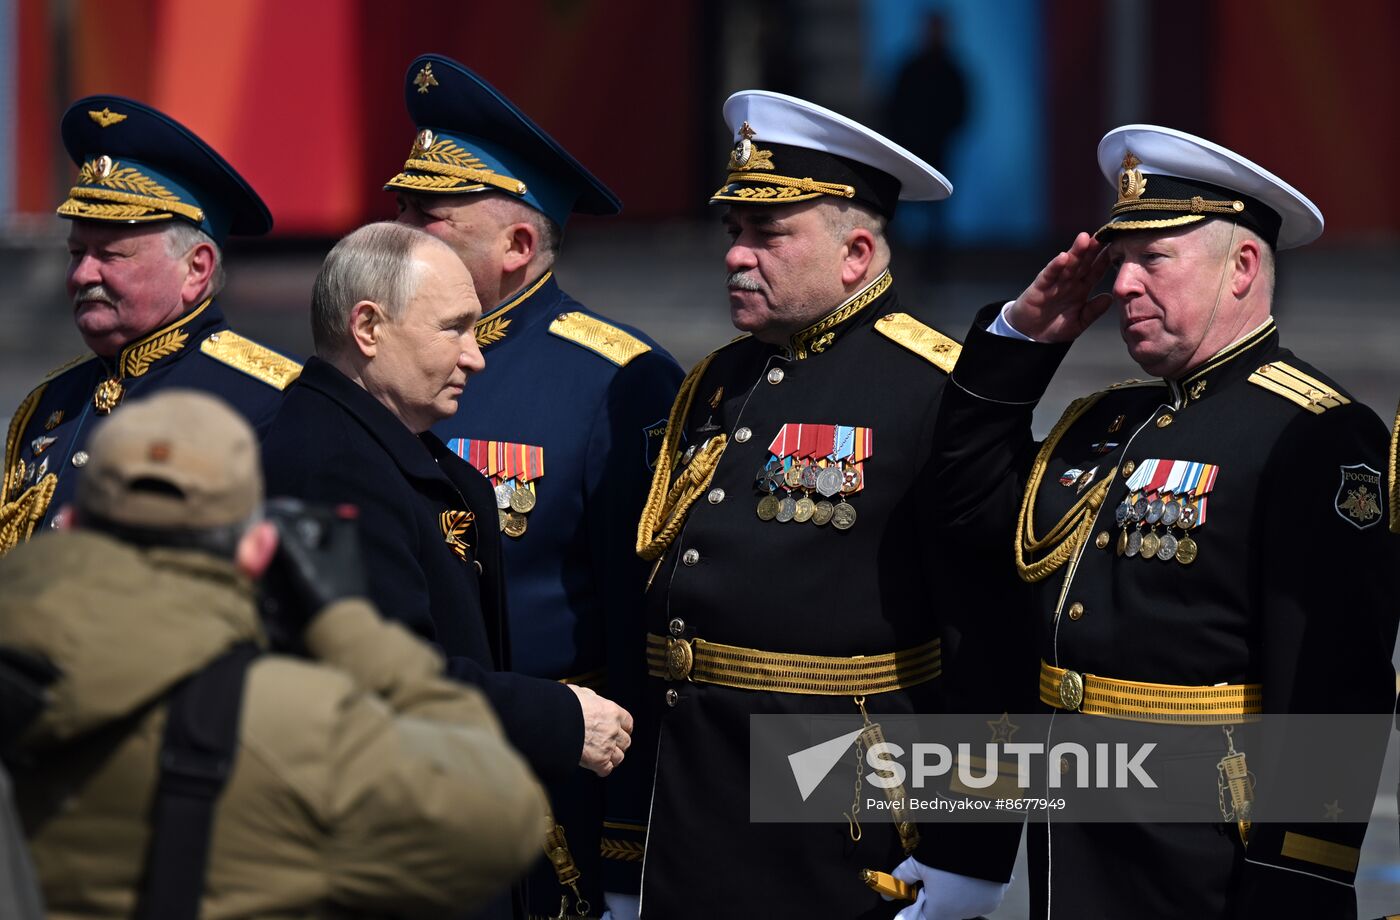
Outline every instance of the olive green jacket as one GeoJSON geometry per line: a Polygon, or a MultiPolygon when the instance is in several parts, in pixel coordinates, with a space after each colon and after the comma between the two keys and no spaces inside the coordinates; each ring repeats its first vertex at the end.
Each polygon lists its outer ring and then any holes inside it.
{"type": "MultiPolygon", "coordinates": [[[[357,916],[457,916],[500,891],[540,855],[546,800],[528,767],[506,740],[479,691],[441,678],[442,661],[428,646],[378,617],[367,603],[348,599],[326,608],[306,631],[310,661],[269,654],[256,659],[247,674],[237,762],[216,810],[202,918],[357,916]]],[[[141,884],[164,719],[163,695],[236,643],[262,638],[251,585],[226,563],[193,551],[137,550],[92,533],[74,532],[36,538],[0,560],[0,643],[45,655],[62,671],[48,708],[22,740],[15,792],[51,918],[130,917],[141,884]]]]}

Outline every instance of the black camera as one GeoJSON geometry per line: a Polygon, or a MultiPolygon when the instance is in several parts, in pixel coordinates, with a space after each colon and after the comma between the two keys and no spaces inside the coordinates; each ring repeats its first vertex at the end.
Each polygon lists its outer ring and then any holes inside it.
{"type": "Polygon", "coordinates": [[[358,510],[355,506],[309,503],[298,499],[279,497],[265,502],[265,517],[278,528],[279,542],[277,554],[261,580],[260,607],[264,624],[273,650],[303,653],[302,631],[321,609],[339,599],[367,594],[358,535],[358,510]]]}

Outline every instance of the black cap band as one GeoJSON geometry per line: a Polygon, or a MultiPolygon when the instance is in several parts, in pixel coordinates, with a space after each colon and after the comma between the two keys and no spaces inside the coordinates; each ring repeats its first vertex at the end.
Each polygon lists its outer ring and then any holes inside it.
{"type": "Polygon", "coordinates": [[[759,204],[778,204],[798,202],[825,195],[856,201],[869,207],[888,219],[893,215],[901,188],[899,180],[884,171],[837,155],[802,147],[767,143],[755,138],[752,152],[743,166],[735,166],[733,158],[725,185],[713,194],[710,203],[759,204]]]}

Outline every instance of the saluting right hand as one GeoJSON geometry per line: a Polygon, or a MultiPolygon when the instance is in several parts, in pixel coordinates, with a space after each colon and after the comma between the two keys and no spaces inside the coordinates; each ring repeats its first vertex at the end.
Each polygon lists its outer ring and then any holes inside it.
{"type": "Polygon", "coordinates": [[[1090,294],[1109,267],[1105,247],[1090,235],[1081,232],[1068,250],[1054,257],[1007,311],[1006,319],[1019,332],[1041,342],[1069,342],[1076,339],[1110,307],[1113,298],[1106,292],[1090,299],[1090,294]]]}

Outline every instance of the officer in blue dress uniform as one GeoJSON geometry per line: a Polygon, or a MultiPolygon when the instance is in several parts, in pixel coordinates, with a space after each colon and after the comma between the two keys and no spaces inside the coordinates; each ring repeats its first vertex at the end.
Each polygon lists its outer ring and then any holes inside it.
{"type": "MultiPolygon", "coordinates": [[[[420,227],[451,245],[471,272],[485,310],[476,334],[486,362],[455,417],[435,425],[433,431],[491,480],[505,552],[513,670],[588,687],[632,710],[645,672],[641,602],[647,567],[633,553],[634,532],[670,405],[682,374],[672,357],[644,333],[596,314],[561,290],[552,270],[564,227],[571,212],[611,216],[621,203],[607,188],[497,90],[464,66],[441,55],[424,55],[409,65],[404,96],[417,129],[405,167],[385,185],[399,196],[401,221],[420,227]]],[[[610,798],[612,783],[582,770],[549,789],[558,827],[546,847],[551,864],[542,861],[527,881],[531,915],[555,917],[565,896],[570,913],[601,909],[603,890],[627,890],[625,883],[605,884],[610,877],[634,875],[639,867],[647,801],[610,798]]]]}
{"type": "Polygon", "coordinates": [[[1035,589],[1040,699],[1057,712],[1051,731],[1094,731],[1097,719],[1172,725],[1200,752],[1192,777],[1220,799],[1216,823],[1076,823],[1036,814],[1028,828],[1033,917],[1357,917],[1354,883],[1394,699],[1397,545],[1387,531],[1387,438],[1384,423],[1328,376],[1282,346],[1272,315],[1274,252],[1315,240],[1323,230],[1322,213],[1295,188],[1233,151],[1173,129],[1131,124],[1107,133],[1099,147],[1099,168],[1119,193],[1106,224],[1054,258],[1017,300],[984,308],[969,333],[940,410],[932,485],[940,492],[938,520],[958,523],[963,541],[1001,555],[1012,542],[1016,574],[1035,589]],[[1030,417],[1070,344],[1112,306],[1131,355],[1154,380],[1125,382],[1074,401],[1042,443],[1032,440],[1030,417]],[[1370,714],[1376,730],[1356,729],[1340,743],[1320,745],[1327,763],[1301,772],[1294,759],[1235,741],[1240,725],[1277,714],[1370,714]],[[1303,820],[1255,821],[1256,805],[1278,809],[1284,790],[1296,790],[1303,820]],[[1105,272],[1113,282],[1111,295],[1089,296],[1105,272]]]}
{"type": "Polygon", "coordinates": [[[272,226],[271,214],[249,184],[218,154],[185,127],[149,106],[117,96],[92,96],[72,104],[61,121],[62,140],[81,173],[57,213],[70,220],[68,285],[78,329],[91,351],[54,371],[20,403],[8,430],[0,475],[0,554],[53,522],[56,511],[72,499],[75,476],[89,459],[85,447],[98,421],[124,403],[167,387],[207,390],[221,396],[261,432],[270,423],[286,386],[299,374],[300,364],[231,331],[214,299],[223,279],[220,246],[229,234],[264,235],[272,226]]]}

